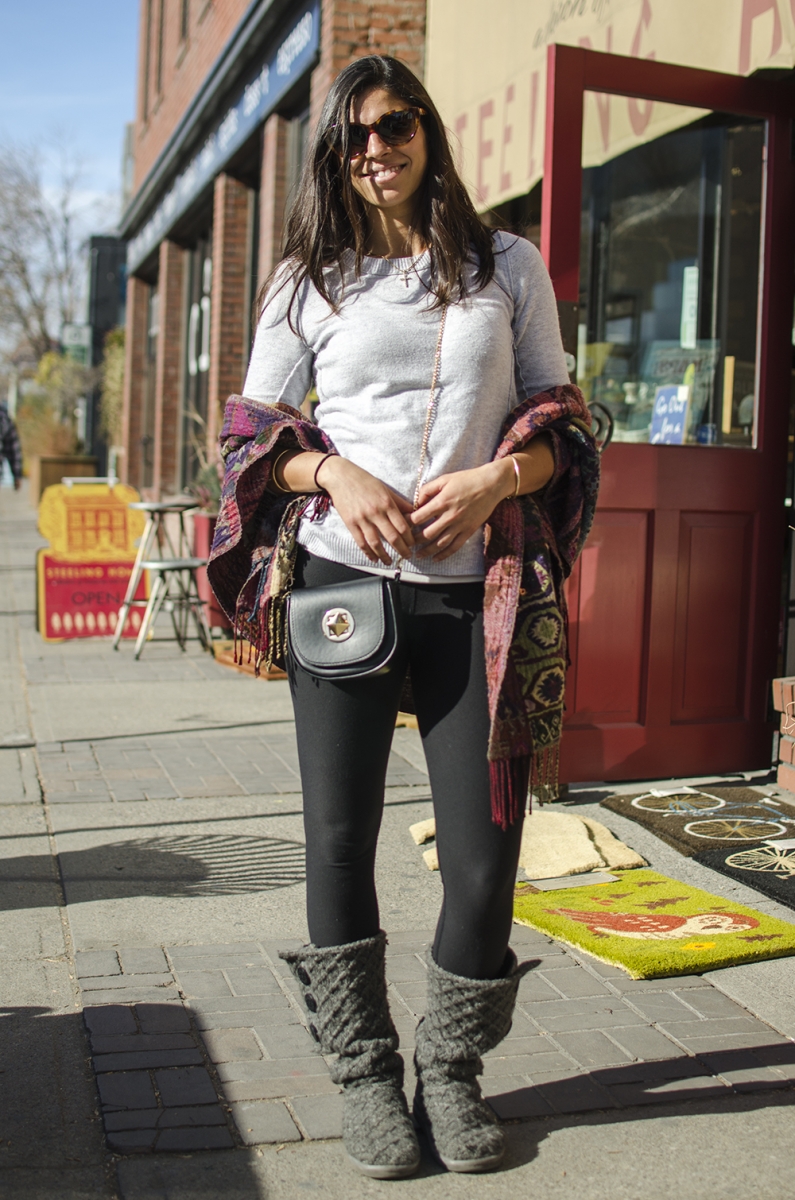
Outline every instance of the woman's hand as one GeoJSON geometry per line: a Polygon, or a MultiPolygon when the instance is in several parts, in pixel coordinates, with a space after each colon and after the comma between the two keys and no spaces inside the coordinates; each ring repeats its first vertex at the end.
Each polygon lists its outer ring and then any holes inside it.
{"type": "Polygon", "coordinates": [[[456,552],[484,524],[500,501],[513,492],[515,484],[515,473],[510,461],[505,459],[476,468],[443,475],[423,486],[420,492],[418,506],[409,519],[418,529],[423,547],[419,552],[419,557],[432,557],[434,561],[442,561],[456,552]]]}
{"type": "Polygon", "coordinates": [[[549,438],[541,433],[524,450],[477,468],[443,475],[423,486],[420,492],[418,507],[410,516],[411,524],[422,528],[420,557],[430,557],[435,561],[443,561],[462,547],[488,519],[500,501],[515,494],[517,479],[513,461],[519,468],[519,495],[534,492],[548,484],[554,471],[554,457],[549,438]]]}
{"type": "Polygon", "coordinates": [[[368,472],[346,459],[336,455],[327,458],[318,471],[318,482],[329,494],[333,504],[358,546],[371,562],[392,566],[392,558],[384,544],[391,546],[400,557],[409,557],[414,550],[415,534],[407,518],[413,507],[411,503],[368,472]]]}

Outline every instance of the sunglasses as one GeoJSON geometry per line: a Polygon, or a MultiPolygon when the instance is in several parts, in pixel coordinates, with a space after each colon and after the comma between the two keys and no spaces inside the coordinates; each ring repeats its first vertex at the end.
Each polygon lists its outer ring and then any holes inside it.
{"type": "MultiPolygon", "coordinates": [[[[418,107],[410,107],[405,109],[393,110],[382,115],[378,120],[371,124],[350,123],[348,127],[348,144],[347,153],[349,158],[355,158],[365,154],[371,133],[376,132],[384,143],[391,147],[398,147],[406,144],[413,139],[420,125],[420,119],[427,111],[418,107]]],[[[328,140],[333,149],[341,153],[343,149],[343,125],[333,125],[329,131],[328,140]]]]}

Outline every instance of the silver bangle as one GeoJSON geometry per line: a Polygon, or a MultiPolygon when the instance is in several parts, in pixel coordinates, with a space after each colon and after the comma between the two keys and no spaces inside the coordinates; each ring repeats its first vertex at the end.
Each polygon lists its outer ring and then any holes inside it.
{"type": "Polygon", "coordinates": [[[520,482],[521,482],[520,475],[520,465],[512,453],[509,457],[513,466],[515,474],[515,483],[514,490],[508,498],[517,498],[519,494],[520,482]]]}

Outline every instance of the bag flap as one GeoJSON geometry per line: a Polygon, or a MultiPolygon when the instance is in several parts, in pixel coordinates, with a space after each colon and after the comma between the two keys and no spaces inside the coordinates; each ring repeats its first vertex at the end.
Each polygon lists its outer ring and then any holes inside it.
{"type": "Polygon", "coordinates": [[[324,668],[365,663],[375,655],[382,646],[387,626],[386,606],[393,604],[387,580],[375,577],[326,586],[294,590],[289,598],[288,630],[290,649],[303,666],[324,668]]]}

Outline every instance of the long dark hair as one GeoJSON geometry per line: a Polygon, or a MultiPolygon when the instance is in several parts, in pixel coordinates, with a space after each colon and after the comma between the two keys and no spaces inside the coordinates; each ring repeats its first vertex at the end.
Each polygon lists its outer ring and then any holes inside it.
{"type": "MultiPolygon", "coordinates": [[[[430,286],[437,305],[464,298],[468,293],[467,267],[474,257],[477,263],[475,290],[483,288],[494,275],[494,253],[491,233],[480,219],[457,172],[442,120],[426,89],[409,68],[391,56],[372,55],[355,60],[337,76],[327,96],[302,173],[298,191],[288,217],[283,261],[291,265],[284,282],[292,280],[294,288],[291,310],[299,287],[307,278],[333,309],[337,309],[324,269],[337,263],[342,278],[341,256],[346,249],[354,251],[356,276],[360,274],[365,252],[368,226],[365,203],[352,186],[346,149],[352,99],[375,88],[383,88],[410,105],[424,108],[423,125],[427,144],[428,164],[418,193],[415,231],[422,237],[430,252],[430,286]],[[343,129],[343,155],[329,145],[328,133],[335,124],[343,129]]],[[[271,273],[256,298],[256,316],[260,315],[275,272],[271,273]]]]}

